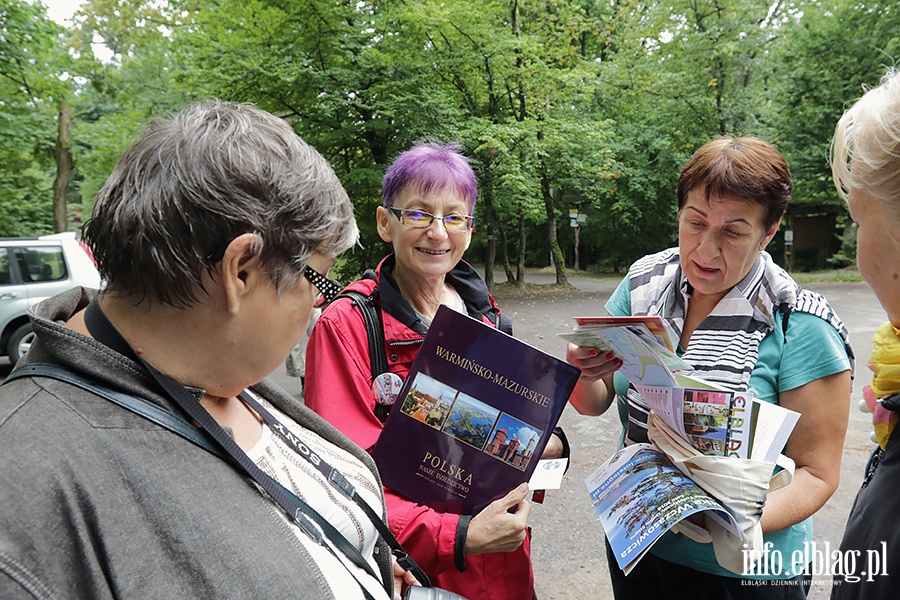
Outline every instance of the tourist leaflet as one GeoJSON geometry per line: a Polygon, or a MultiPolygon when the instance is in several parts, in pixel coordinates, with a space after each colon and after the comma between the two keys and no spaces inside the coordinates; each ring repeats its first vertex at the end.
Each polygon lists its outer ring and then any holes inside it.
{"type": "Polygon", "coordinates": [[[673,465],[664,454],[649,444],[633,444],[622,449],[607,460],[585,480],[585,485],[620,569],[627,575],[664,533],[692,515],[701,513],[719,523],[740,540],[743,536],[730,513],[715,499],[673,465]]]}
{"type": "Polygon", "coordinates": [[[475,319],[441,306],[438,310],[373,451],[384,485],[419,503],[443,512],[473,514],[530,478],[581,372],[575,367],[475,319]]]}
{"type": "MultiPolygon", "coordinates": [[[[580,346],[595,348],[602,352],[612,352],[623,361],[620,371],[633,385],[655,415],[665,423],[666,428],[702,455],[739,459],[750,458],[775,464],[799,416],[796,412],[756,399],[751,392],[736,393],[703,380],[702,376],[676,354],[659,333],[664,331],[670,341],[673,337],[659,318],[636,317],[577,318],[574,330],[560,336],[580,346]]],[[[684,526],[683,520],[702,512],[699,524],[711,519],[742,541],[742,534],[729,509],[673,464],[667,456],[652,444],[633,444],[622,449],[606,461],[584,482],[620,568],[627,574],[663,534],[674,527],[684,526]]]]}
{"type": "Polygon", "coordinates": [[[601,352],[612,352],[623,361],[620,371],[634,386],[646,402],[670,427],[704,454],[748,458],[764,457],[779,454],[796,420],[796,413],[773,404],[758,403],[750,392],[735,393],[704,380],[701,373],[679,357],[668,344],[675,337],[659,316],[575,317],[575,329],[559,336],[580,346],[594,348],[601,352]],[[751,443],[756,428],[765,433],[758,437],[757,454],[751,454],[751,443]],[[766,404],[760,410],[757,404],[766,404]]]}

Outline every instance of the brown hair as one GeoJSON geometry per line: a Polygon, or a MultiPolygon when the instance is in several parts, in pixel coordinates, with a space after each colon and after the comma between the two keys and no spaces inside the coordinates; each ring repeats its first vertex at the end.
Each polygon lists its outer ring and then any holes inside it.
{"type": "Polygon", "coordinates": [[[792,180],[787,162],[775,147],[755,137],[720,137],[705,144],[693,154],[682,169],[677,186],[678,210],[683,208],[689,192],[698,187],[704,187],[707,200],[714,195],[722,197],[741,199],[765,206],[764,224],[766,231],[781,220],[792,194],[792,180]]]}

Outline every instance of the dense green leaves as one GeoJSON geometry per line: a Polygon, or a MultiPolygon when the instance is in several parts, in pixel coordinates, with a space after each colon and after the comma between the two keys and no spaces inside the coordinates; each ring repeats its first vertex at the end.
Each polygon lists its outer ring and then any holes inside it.
{"type": "Polygon", "coordinates": [[[797,0],[772,4],[749,0],[303,0],[86,0],[69,31],[47,20],[41,5],[24,0],[0,1],[0,236],[50,231],[57,112],[63,99],[72,105],[72,172],[66,193],[72,221],[88,206],[117,159],[150,117],[173,112],[191,100],[209,96],[254,103],[287,119],[299,134],[330,159],[356,205],[364,244],[343,263],[345,279],[374,264],[386,250],[374,231],[374,210],[380,200],[380,180],[389,161],[417,140],[459,141],[479,176],[478,228],[468,258],[501,263],[513,278],[525,263],[543,265],[555,255],[560,283],[565,281],[564,264],[574,264],[574,233],[567,214],[573,206],[589,216],[580,231],[580,264],[621,271],[638,256],[675,243],[675,183],[680,167],[695,149],[716,135],[758,135],[777,144],[793,166],[797,203],[842,206],[830,184],[825,152],[833,127],[844,106],[877,80],[899,51],[900,11],[887,0],[797,0]]]}

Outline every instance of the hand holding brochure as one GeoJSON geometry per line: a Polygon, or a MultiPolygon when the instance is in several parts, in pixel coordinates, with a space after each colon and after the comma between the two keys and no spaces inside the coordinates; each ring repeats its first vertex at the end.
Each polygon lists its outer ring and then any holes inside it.
{"type": "MultiPolygon", "coordinates": [[[[795,421],[787,417],[784,409],[775,405],[758,408],[751,392],[736,393],[704,380],[701,373],[676,355],[664,342],[674,338],[659,316],[577,317],[575,331],[559,335],[580,346],[614,352],[623,362],[620,371],[634,386],[649,406],[675,431],[703,454],[752,458],[751,441],[756,424],[773,422],[787,426],[787,431],[781,431],[776,440],[773,428],[763,426],[763,430],[772,432],[772,437],[761,436],[759,448],[766,441],[769,450],[779,442],[775,455],[779,454],[795,421]]],[[[765,450],[760,450],[759,457],[764,460],[765,450]]]]}
{"type": "Polygon", "coordinates": [[[579,346],[593,348],[601,352],[612,352],[623,361],[622,372],[630,381],[650,386],[673,387],[678,384],[676,373],[691,370],[691,366],[679,358],[676,354],[660,341],[660,339],[670,340],[669,334],[664,332],[664,337],[658,337],[652,331],[666,331],[660,318],[638,317],[575,317],[576,325],[574,332],[560,334],[561,337],[579,346]]]}
{"type": "Polygon", "coordinates": [[[656,338],[657,342],[672,352],[676,350],[673,342],[674,336],[660,316],[607,316],[598,317],[574,317],[579,331],[586,331],[624,326],[633,326],[646,332],[656,338]]]}
{"type": "Polygon", "coordinates": [[[674,528],[697,542],[712,542],[719,564],[739,574],[743,566],[741,548],[757,549],[764,543],[758,517],[768,491],[790,481],[791,472],[773,473],[775,462],[800,415],[776,405],[757,400],[748,392],[737,393],[701,379],[704,373],[695,371],[648,331],[645,323],[623,316],[614,324],[590,323],[588,319],[578,319],[574,333],[560,335],[579,345],[612,351],[624,361],[621,370],[640,394],[648,409],[648,434],[653,444],[636,444],[625,448],[608,460],[585,482],[619,565],[626,575],[664,532],[674,528]]]}

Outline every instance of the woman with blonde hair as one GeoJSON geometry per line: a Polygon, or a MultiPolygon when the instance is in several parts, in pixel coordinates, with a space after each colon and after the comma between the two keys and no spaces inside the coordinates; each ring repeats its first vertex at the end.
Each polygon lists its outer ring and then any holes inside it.
{"type": "Polygon", "coordinates": [[[870,90],[844,114],[838,123],[832,144],[832,171],[838,191],[847,203],[853,220],[857,223],[857,262],[860,273],[875,292],[889,319],[876,331],[870,362],[874,373],[872,383],[863,390],[866,406],[873,414],[877,446],[867,467],[864,481],[848,520],[841,546],[842,556],[857,556],[857,572],[837,576],[832,592],[832,600],[896,598],[896,582],[887,576],[900,570],[900,496],[897,484],[900,480],[900,446],[893,435],[900,410],[900,234],[894,225],[900,220],[900,72],[892,68],[884,76],[880,85],[870,90]],[[880,559],[877,565],[869,559],[875,556],[880,559]]]}

